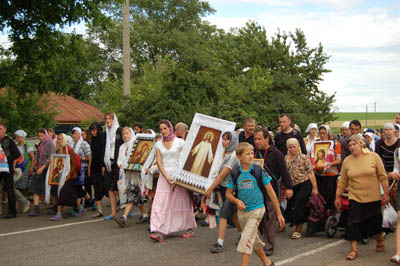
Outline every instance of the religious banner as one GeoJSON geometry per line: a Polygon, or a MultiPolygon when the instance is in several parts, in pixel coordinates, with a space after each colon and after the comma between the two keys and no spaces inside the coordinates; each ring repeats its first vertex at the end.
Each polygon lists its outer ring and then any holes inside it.
{"type": "Polygon", "coordinates": [[[217,175],[222,162],[224,149],[222,146],[222,134],[227,131],[232,131],[235,129],[236,123],[196,113],[187,136],[184,147],[181,154],[178,167],[174,174],[175,182],[176,184],[202,194],[204,194],[208,187],[210,186],[217,175]]]}

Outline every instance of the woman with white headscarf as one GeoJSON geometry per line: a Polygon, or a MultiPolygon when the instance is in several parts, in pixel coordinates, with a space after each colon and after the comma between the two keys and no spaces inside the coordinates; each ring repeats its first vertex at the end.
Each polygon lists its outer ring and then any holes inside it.
{"type": "Polygon", "coordinates": [[[119,167],[117,161],[119,153],[119,149],[123,142],[121,131],[116,115],[112,111],[105,114],[106,125],[105,142],[104,163],[104,167],[102,168],[102,172],[104,176],[105,188],[108,192],[112,212],[111,215],[105,217],[104,220],[112,220],[117,217],[117,207],[118,189],[117,182],[119,178],[119,167]]]}
{"type": "Polygon", "coordinates": [[[92,197],[92,183],[88,175],[88,162],[90,157],[91,151],[90,146],[87,142],[83,140],[82,135],[81,137],[82,131],[80,127],[76,127],[72,129],[72,141],[69,145],[73,148],[74,152],[79,156],[81,162],[81,166],[84,171],[85,179],[84,184],[85,190],[84,192],[81,188],[79,194],[79,198],[85,197],[85,207],[88,207],[94,203],[91,199],[92,197]]]}
{"type": "Polygon", "coordinates": [[[121,178],[125,178],[126,184],[126,206],[123,215],[114,221],[122,227],[125,227],[127,218],[135,205],[139,207],[142,215],[139,220],[148,220],[147,214],[144,207],[144,199],[142,195],[140,187],[142,180],[138,172],[128,171],[125,170],[128,166],[129,157],[133,149],[133,146],[136,139],[133,129],[125,126],[122,130],[122,135],[125,143],[120,146],[119,154],[117,163],[120,168],[120,174],[121,178]]]}
{"type": "Polygon", "coordinates": [[[68,140],[66,135],[62,133],[57,135],[57,147],[56,154],[65,154],[69,155],[70,163],[70,169],[68,173],[65,178],[65,182],[63,186],[60,191],[59,196],[57,203],[57,214],[49,220],[58,221],[62,220],[62,210],[64,206],[70,206],[78,209],[77,216],[83,216],[87,211],[84,207],[77,202],[78,194],[80,185],[76,184],[76,180],[78,176],[77,168],[77,164],[74,150],[68,146],[68,140]]]}
{"type": "Polygon", "coordinates": [[[308,155],[310,155],[312,144],[313,141],[315,140],[319,140],[319,138],[317,134],[318,132],[318,127],[317,123],[310,123],[305,131],[308,134],[306,138],[304,138],[304,142],[306,146],[307,154],[308,155]]]}

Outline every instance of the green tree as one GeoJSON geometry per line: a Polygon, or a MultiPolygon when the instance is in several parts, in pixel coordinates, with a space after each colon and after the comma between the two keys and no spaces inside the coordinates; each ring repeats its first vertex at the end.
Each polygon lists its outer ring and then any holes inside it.
{"type": "Polygon", "coordinates": [[[96,0],[64,1],[56,0],[41,0],[37,1],[0,1],[0,30],[6,32],[11,43],[10,47],[2,49],[1,57],[9,59],[0,63],[0,86],[14,88],[21,94],[36,92],[42,93],[52,91],[68,93],[70,89],[76,87],[76,83],[79,79],[79,74],[72,73],[77,65],[73,65],[65,58],[79,57],[79,51],[75,55],[76,49],[75,34],[65,35],[61,31],[64,27],[84,21],[100,20],[103,15],[100,9],[100,4],[104,1],[96,0]]]}

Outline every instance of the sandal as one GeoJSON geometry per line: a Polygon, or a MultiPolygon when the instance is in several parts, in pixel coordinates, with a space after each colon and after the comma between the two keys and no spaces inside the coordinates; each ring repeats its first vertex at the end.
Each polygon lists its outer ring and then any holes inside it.
{"type": "Polygon", "coordinates": [[[347,260],[353,260],[357,258],[358,254],[358,252],[356,251],[350,251],[350,252],[346,257],[347,260]]]}
{"type": "Polygon", "coordinates": [[[390,260],[390,261],[399,265],[400,265],[400,256],[398,255],[394,255],[390,260]]]}
{"type": "Polygon", "coordinates": [[[92,216],[90,217],[92,218],[96,218],[103,217],[103,214],[99,212],[98,212],[92,216]]]}
{"type": "Polygon", "coordinates": [[[152,234],[151,233],[150,238],[158,242],[164,242],[164,236],[158,233],[154,234],[152,234]]]}
{"type": "Polygon", "coordinates": [[[384,245],[385,247],[384,242],[384,240],[377,240],[376,248],[376,252],[383,252],[384,250],[384,245]]]}
{"type": "Polygon", "coordinates": [[[291,237],[291,239],[300,239],[302,237],[301,233],[295,232],[294,232],[291,237]]]}
{"type": "Polygon", "coordinates": [[[195,237],[196,235],[193,230],[188,230],[181,236],[184,238],[188,238],[195,237]]]}

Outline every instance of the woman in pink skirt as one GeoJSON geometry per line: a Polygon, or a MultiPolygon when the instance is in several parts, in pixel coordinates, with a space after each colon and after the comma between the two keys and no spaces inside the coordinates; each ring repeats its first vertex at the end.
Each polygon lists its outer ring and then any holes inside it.
{"type": "Polygon", "coordinates": [[[187,190],[181,187],[175,186],[172,174],[177,167],[181,151],[184,145],[184,140],[174,137],[173,127],[170,121],[166,120],[159,121],[159,130],[163,137],[162,141],[158,141],[155,145],[156,149],[156,159],[160,174],[154,199],[151,214],[151,231],[156,233],[149,235],[152,239],[162,243],[167,235],[175,232],[184,231],[182,237],[187,238],[196,236],[193,229],[197,227],[193,211],[189,194],[187,190]]]}

